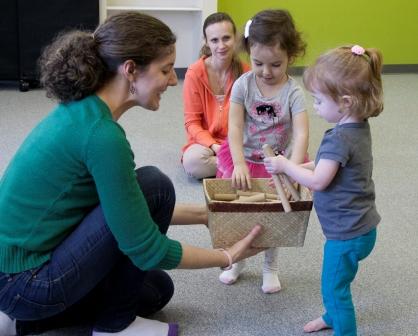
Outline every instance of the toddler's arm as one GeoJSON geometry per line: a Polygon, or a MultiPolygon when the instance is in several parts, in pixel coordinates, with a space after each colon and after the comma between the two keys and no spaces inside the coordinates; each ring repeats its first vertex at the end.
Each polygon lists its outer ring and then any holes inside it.
{"type": "Polygon", "coordinates": [[[304,111],[297,114],[293,117],[292,125],[293,133],[293,145],[291,158],[290,158],[292,162],[299,164],[304,162],[308,147],[309,135],[309,126],[308,115],[306,111],[304,111]]]}
{"type": "Polygon", "coordinates": [[[315,169],[315,165],[314,161],[310,161],[302,164],[299,165],[302,167],[310,170],[314,170],[315,169]]]}
{"type": "Polygon", "coordinates": [[[302,165],[298,165],[283,156],[279,155],[280,156],[265,158],[264,162],[267,172],[272,174],[285,173],[297,182],[315,191],[324,190],[332,181],[339,168],[339,162],[327,159],[321,159],[313,170],[309,169],[313,167],[313,162],[305,167],[302,165]]]}

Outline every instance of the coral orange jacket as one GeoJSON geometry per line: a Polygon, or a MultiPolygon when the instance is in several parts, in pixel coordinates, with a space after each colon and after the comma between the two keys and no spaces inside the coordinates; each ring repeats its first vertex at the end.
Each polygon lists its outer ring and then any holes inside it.
{"type": "MultiPolygon", "coordinates": [[[[183,152],[192,144],[196,143],[208,147],[215,143],[220,144],[226,139],[228,130],[228,114],[229,110],[231,89],[233,84],[232,78],[229,78],[225,86],[225,93],[224,102],[221,106],[216,97],[210,88],[208,76],[205,65],[204,56],[196,62],[190,65],[186,73],[183,88],[184,112],[184,123],[187,136],[187,144],[182,148],[183,152]]],[[[247,64],[242,63],[244,72],[246,72],[250,69],[247,64]]]]}

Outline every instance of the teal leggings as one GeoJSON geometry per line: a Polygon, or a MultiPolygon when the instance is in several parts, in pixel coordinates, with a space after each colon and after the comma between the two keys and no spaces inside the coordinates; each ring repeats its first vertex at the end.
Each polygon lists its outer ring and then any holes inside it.
{"type": "Polygon", "coordinates": [[[327,240],[324,247],[324,256],[321,286],[323,301],[325,307],[326,313],[322,316],[324,321],[329,327],[333,328],[336,336],[356,336],[357,332],[354,305],[353,305],[350,286],[356,275],[358,268],[358,263],[369,255],[374,247],[376,239],[376,229],[374,229],[366,234],[356,238],[348,240],[327,240]]]}

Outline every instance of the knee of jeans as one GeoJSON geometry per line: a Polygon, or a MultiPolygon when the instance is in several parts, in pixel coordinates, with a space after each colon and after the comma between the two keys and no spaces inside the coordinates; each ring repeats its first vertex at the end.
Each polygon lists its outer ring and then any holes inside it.
{"type": "Polygon", "coordinates": [[[174,294],[174,284],[170,276],[167,272],[160,270],[149,271],[147,276],[147,280],[152,282],[155,289],[159,292],[160,298],[160,304],[161,306],[157,309],[162,309],[170,300],[174,294]]]}
{"type": "Polygon", "coordinates": [[[136,169],[137,179],[141,178],[139,176],[140,172],[145,175],[146,175],[147,179],[147,183],[154,186],[158,186],[166,192],[170,194],[170,195],[174,195],[175,191],[174,186],[170,178],[165,174],[158,168],[154,166],[146,166],[136,169]]]}
{"type": "Polygon", "coordinates": [[[160,175],[164,175],[158,167],[154,166],[145,166],[135,169],[135,170],[137,177],[138,178],[139,178],[141,174],[146,174],[146,175],[154,178],[155,177],[160,175]]]}

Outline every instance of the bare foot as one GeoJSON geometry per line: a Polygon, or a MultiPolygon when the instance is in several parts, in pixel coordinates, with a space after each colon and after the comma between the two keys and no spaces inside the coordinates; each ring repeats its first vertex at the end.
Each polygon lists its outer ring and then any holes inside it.
{"type": "Polygon", "coordinates": [[[328,324],[327,326],[326,324],[322,318],[323,317],[320,317],[316,319],[309,322],[304,326],[303,330],[307,333],[314,332],[329,328],[328,324]]]}

